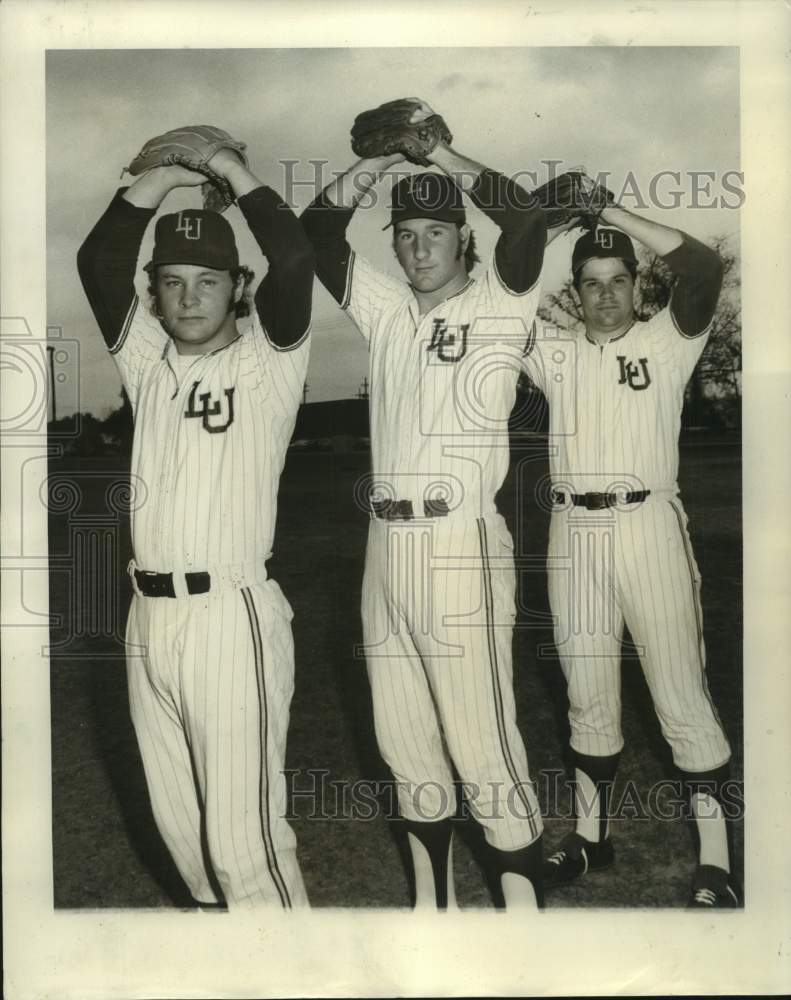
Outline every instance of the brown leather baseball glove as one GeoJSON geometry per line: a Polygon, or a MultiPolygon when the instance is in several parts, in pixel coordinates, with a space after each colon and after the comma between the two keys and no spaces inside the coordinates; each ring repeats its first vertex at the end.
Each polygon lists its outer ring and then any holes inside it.
{"type": "Polygon", "coordinates": [[[399,152],[412,163],[428,166],[429,162],[426,157],[440,141],[450,145],[453,137],[441,115],[435,114],[414,123],[409,121],[421,103],[405,98],[385,103],[376,108],[362,112],[356,117],[351,132],[353,153],[364,159],[389,156],[399,152]]]}
{"type": "Polygon", "coordinates": [[[583,172],[574,170],[559,174],[533,192],[545,213],[549,229],[564,225],[572,221],[583,227],[595,229],[601,212],[610,204],[614,204],[614,196],[608,189],[596,183],[583,172]]]}
{"type": "Polygon", "coordinates": [[[193,125],[172,130],[149,140],[126,169],[134,176],[156,167],[177,164],[199,172],[207,177],[207,182],[201,186],[205,209],[223,213],[235,200],[234,194],[227,181],[209,168],[208,162],[216,152],[224,148],[233,149],[244,164],[248,165],[244,152],[246,144],[233,139],[228,133],[216,127],[207,125],[193,125]]]}

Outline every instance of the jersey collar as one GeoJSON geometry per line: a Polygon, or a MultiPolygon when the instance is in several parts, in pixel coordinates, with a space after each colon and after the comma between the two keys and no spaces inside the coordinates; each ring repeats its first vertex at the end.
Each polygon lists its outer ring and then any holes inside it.
{"type": "Polygon", "coordinates": [[[622,339],[631,331],[638,319],[634,317],[632,322],[628,328],[621,334],[602,343],[599,343],[594,340],[588,335],[587,330],[585,332],[585,339],[594,346],[603,347],[616,342],[622,339]]]}
{"type": "Polygon", "coordinates": [[[419,312],[419,304],[416,296],[412,289],[412,298],[409,305],[416,326],[429,315],[437,309],[443,306],[452,299],[465,293],[474,282],[474,278],[468,276],[467,282],[459,289],[442,300],[421,316],[419,312]]]}
{"type": "MultiPolygon", "coordinates": [[[[229,342],[209,352],[195,356],[196,360],[199,357],[209,357],[215,355],[224,351],[241,339],[242,333],[237,331],[236,336],[229,342]]],[[[162,351],[161,359],[166,361],[172,348],[175,351],[174,341],[172,337],[168,336],[167,341],[162,351]]]]}

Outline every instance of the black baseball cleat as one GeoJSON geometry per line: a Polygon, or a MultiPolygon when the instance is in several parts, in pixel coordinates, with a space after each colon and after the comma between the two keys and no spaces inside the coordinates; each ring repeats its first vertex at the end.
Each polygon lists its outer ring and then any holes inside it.
{"type": "Polygon", "coordinates": [[[546,858],[543,865],[543,880],[545,889],[570,883],[587,873],[604,869],[614,863],[614,850],[610,838],[600,842],[591,842],[573,831],[562,840],[557,850],[546,858]]]}
{"type": "Polygon", "coordinates": [[[696,870],[688,908],[736,908],[741,905],[738,892],[729,873],[723,869],[713,865],[699,865],[696,870]]]}

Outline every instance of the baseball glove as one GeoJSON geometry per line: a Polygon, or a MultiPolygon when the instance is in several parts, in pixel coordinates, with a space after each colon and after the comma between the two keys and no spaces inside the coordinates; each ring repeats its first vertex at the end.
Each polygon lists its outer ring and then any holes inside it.
{"type": "Polygon", "coordinates": [[[419,122],[411,123],[410,118],[420,103],[407,99],[398,99],[363,112],[356,117],[351,132],[353,152],[362,159],[389,156],[400,152],[411,162],[424,166],[430,165],[426,157],[440,142],[451,144],[453,137],[441,115],[434,114],[419,122]]]}
{"type": "Polygon", "coordinates": [[[148,141],[126,169],[134,176],[158,166],[180,165],[204,174],[209,179],[201,187],[205,209],[223,213],[236,199],[227,179],[211,171],[207,163],[215,153],[224,148],[235,150],[246,167],[248,163],[244,152],[246,144],[235,140],[226,132],[213,126],[203,125],[193,125],[171,130],[148,141]]]}
{"type": "Polygon", "coordinates": [[[549,229],[575,221],[578,225],[595,230],[601,212],[610,204],[614,203],[614,195],[606,188],[597,184],[580,171],[569,171],[556,176],[533,192],[545,213],[549,229]]]}

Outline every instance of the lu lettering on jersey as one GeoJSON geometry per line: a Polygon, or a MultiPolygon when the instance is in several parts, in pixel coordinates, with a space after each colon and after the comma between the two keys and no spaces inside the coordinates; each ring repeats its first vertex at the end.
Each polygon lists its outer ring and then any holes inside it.
{"type": "Polygon", "coordinates": [[[538,329],[523,362],[529,375],[546,396],[550,407],[551,471],[554,483],[577,493],[625,488],[675,492],[678,472],[678,440],[685,387],[708,339],[706,334],[693,339],[680,335],[667,308],[645,322],[638,321],[624,334],[600,346],[585,337],[548,328],[538,329]]]}
{"type": "Polygon", "coordinates": [[[132,471],[145,484],[146,496],[133,513],[132,528],[136,561],[148,570],[190,570],[265,560],[271,552],[276,514],[277,486],[295,421],[308,361],[308,336],[290,351],[279,351],[271,345],[255,316],[252,329],[221,349],[194,358],[180,378],[171,357],[175,349],[158,324],[135,300],[128,316],[124,334],[114,354],[133,408],[137,429],[133,444],[132,471]]]}
{"type": "Polygon", "coordinates": [[[494,511],[494,497],[507,472],[509,457],[508,418],[514,403],[522,356],[538,302],[538,285],[519,295],[503,286],[493,261],[484,273],[422,317],[409,286],[377,269],[356,253],[351,262],[344,306],[368,342],[371,391],[371,426],[374,484],[388,500],[412,500],[419,510],[426,500],[445,499],[451,512],[462,511],[471,516],[494,511]]]}

